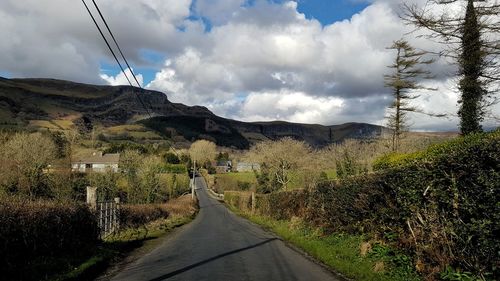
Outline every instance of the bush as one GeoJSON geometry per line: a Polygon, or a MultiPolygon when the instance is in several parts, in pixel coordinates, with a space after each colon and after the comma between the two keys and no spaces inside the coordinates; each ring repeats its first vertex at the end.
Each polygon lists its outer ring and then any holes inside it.
{"type": "Polygon", "coordinates": [[[180,160],[178,156],[174,153],[170,152],[167,152],[164,157],[165,161],[170,164],[180,164],[180,160]]]}
{"type": "Polygon", "coordinates": [[[124,205],[120,206],[120,216],[119,214],[120,227],[138,228],[139,227],[144,226],[148,223],[160,219],[167,218],[169,214],[166,206],[161,204],[135,204],[133,205],[124,205]]]}
{"type": "Polygon", "coordinates": [[[284,191],[276,192],[259,196],[256,199],[256,207],[261,215],[266,215],[278,220],[288,220],[294,217],[304,217],[306,211],[309,195],[308,191],[304,190],[294,190],[290,191],[284,191]]]}
{"type": "Polygon", "coordinates": [[[169,199],[171,199],[180,196],[185,193],[190,192],[190,180],[187,174],[159,174],[161,188],[160,193],[165,192],[169,199]]]}
{"type": "Polygon", "coordinates": [[[160,170],[161,170],[162,173],[166,173],[183,174],[187,174],[187,169],[185,165],[183,164],[163,164],[160,170]]]}
{"type": "Polygon", "coordinates": [[[251,203],[252,197],[251,192],[226,191],[224,193],[224,201],[231,206],[243,211],[251,211],[252,209],[251,203]]]}
{"type": "MultiPolygon", "coordinates": [[[[9,279],[10,274],[17,279],[37,279],[24,270],[31,267],[36,261],[67,255],[74,256],[74,253],[85,252],[96,245],[98,240],[98,231],[96,219],[94,213],[90,211],[86,205],[74,203],[61,203],[49,201],[30,201],[9,197],[0,198],[0,271],[3,277],[9,279]],[[24,273],[27,276],[21,277],[24,273]]],[[[35,274],[44,274],[39,271],[35,274]]]]}
{"type": "Polygon", "coordinates": [[[350,178],[346,179],[340,182],[325,182],[319,183],[317,188],[311,191],[306,216],[307,220],[312,222],[316,225],[328,229],[332,232],[342,232],[359,233],[372,232],[383,233],[390,230],[392,225],[399,225],[395,221],[399,216],[399,210],[396,205],[394,193],[384,184],[379,175],[369,175],[364,177],[350,178]]]}

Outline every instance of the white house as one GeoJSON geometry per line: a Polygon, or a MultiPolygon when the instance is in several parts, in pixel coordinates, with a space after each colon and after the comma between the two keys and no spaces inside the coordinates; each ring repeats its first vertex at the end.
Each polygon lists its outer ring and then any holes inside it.
{"type": "Polygon", "coordinates": [[[245,172],[260,171],[260,164],[256,163],[251,163],[239,162],[236,167],[236,171],[241,172],[245,172]]]}
{"type": "Polygon", "coordinates": [[[72,166],[72,170],[84,173],[93,172],[105,172],[109,171],[114,172],[119,172],[119,162],[120,154],[116,153],[117,154],[104,154],[101,152],[97,152],[88,157],[84,157],[78,158],[73,160],[71,164],[72,166]]]}

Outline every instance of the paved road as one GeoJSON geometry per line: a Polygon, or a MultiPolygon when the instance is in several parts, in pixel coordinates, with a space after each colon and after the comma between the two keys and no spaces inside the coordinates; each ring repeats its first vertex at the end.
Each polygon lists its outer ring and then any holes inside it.
{"type": "Polygon", "coordinates": [[[128,266],[111,280],[146,280],[150,281],[163,280],[255,280],[261,281],[274,280],[337,280],[330,273],[293,250],[289,248],[275,236],[228,211],[223,205],[207,195],[206,187],[202,178],[197,178],[197,194],[200,205],[200,212],[195,220],[151,252],[128,266]]]}

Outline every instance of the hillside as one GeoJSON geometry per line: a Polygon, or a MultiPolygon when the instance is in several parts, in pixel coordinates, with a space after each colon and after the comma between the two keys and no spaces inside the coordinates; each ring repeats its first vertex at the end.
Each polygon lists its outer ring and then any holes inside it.
{"type": "Polygon", "coordinates": [[[203,106],[189,106],[170,102],[164,93],[127,86],[100,86],[50,79],[10,79],[0,78],[0,128],[14,128],[65,130],[75,126],[85,133],[96,127],[103,136],[115,139],[128,139],[151,140],[168,138],[178,142],[189,142],[201,138],[213,140],[219,145],[240,148],[248,148],[251,143],[268,139],[275,139],[287,136],[304,141],[314,146],[319,147],[348,138],[367,138],[379,136],[383,132],[383,127],[360,123],[351,123],[329,126],[283,122],[243,122],[219,117],[203,106]],[[137,95],[141,98],[153,118],[149,118],[148,113],[139,101],[137,95]]]}

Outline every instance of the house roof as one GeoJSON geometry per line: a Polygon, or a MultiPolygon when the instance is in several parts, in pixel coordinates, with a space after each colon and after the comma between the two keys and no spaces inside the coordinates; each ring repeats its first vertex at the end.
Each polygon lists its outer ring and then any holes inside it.
{"type": "Polygon", "coordinates": [[[119,162],[120,154],[116,153],[117,154],[97,154],[86,157],[80,157],[72,161],[72,163],[94,164],[118,164],[119,162]]]}

